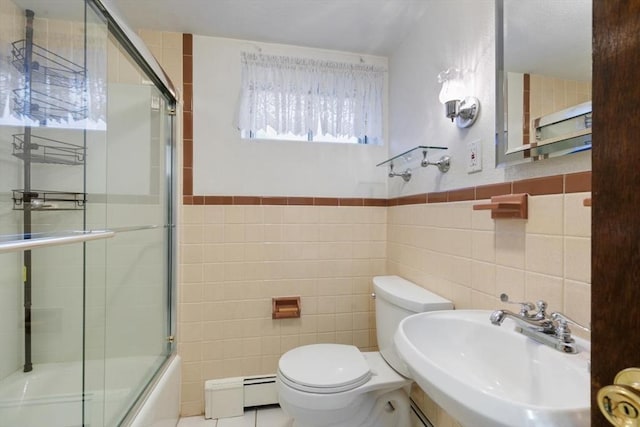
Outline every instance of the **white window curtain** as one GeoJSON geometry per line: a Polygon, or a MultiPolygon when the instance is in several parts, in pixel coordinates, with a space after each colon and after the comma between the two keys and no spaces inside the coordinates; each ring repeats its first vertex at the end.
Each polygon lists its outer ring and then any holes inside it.
{"type": "Polygon", "coordinates": [[[238,119],[238,129],[247,132],[254,132],[272,127],[277,133],[305,136],[310,132],[345,137],[354,137],[378,144],[382,142],[382,125],[384,82],[384,69],[373,65],[343,63],[310,59],[247,53],[243,51],[241,55],[242,79],[238,119]]]}

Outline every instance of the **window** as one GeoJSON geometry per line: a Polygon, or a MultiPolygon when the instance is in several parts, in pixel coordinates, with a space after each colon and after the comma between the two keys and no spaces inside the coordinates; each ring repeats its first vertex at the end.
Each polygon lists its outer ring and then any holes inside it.
{"type": "Polygon", "coordinates": [[[238,126],[243,138],[274,139],[326,142],[341,142],[371,144],[382,144],[382,116],[384,77],[384,70],[377,66],[257,54],[242,53],[242,78],[238,126]]]}

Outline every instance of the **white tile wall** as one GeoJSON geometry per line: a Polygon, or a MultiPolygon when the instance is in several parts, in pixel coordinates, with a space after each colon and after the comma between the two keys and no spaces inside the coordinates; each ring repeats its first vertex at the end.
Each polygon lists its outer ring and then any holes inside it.
{"type": "MultiPolygon", "coordinates": [[[[434,207],[426,205],[388,207],[388,273],[401,275],[452,300],[457,308],[495,309],[504,305],[498,300],[501,292],[507,293],[513,301],[546,299],[550,311],[560,311],[588,326],[590,319],[590,208],[582,206],[582,202],[590,193],[529,197],[529,220],[491,220],[488,211],[471,211],[474,202],[445,203],[434,207]],[[439,219],[422,220],[436,213],[439,219]],[[467,251],[469,238],[461,236],[470,236],[471,252],[467,251]],[[452,244],[450,240],[457,240],[458,244],[452,244]]],[[[419,388],[414,387],[413,397],[436,426],[457,426],[456,422],[432,401],[419,388]]]]}
{"type": "Polygon", "coordinates": [[[558,310],[588,324],[590,283],[589,228],[583,224],[591,218],[581,201],[590,194],[530,197],[530,220],[491,220],[487,212],[472,210],[473,202],[400,206],[387,208],[243,206],[184,206],[181,245],[183,255],[180,315],[180,351],[185,359],[185,373],[183,383],[183,414],[200,413],[202,406],[202,384],[205,379],[275,372],[275,364],[282,353],[297,346],[317,342],[336,342],[354,344],[364,349],[375,347],[372,305],[369,297],[371,277],[376,274],[393,273],[401,275],[454,301],[457,308],[493,309],[500,306],[498,295],[505,291],[515,300],[548,300],[550,310],[558,310]],[[270,296],[302,295],[303,318],[274,321],[270,319],[270,296]],[[548,222],[532,219],[537,215],[547,218],[548,222]]]}
{"type": "Polygon", "coordinates": [[[180,239],[183,262],[181,266],[179,327],[179,350],[184,360],[182,415],[200,414],[203,409],[203,382],[208,379],[236,376],[274,373],[280,355],[297,346],[320,342],[334,342],[355,345],[366,351],[375,347],[373,314],[370,298],[372,276],[386,273],[386,208],[367,207],[259,206],[191,206],[183,206],[183,224],[180,239]],[[300,295],[303,315],[300,319],[271,320],[271,297],[300,295]]]}
{"type": "Polygon", "coordinates": [[[492,299],[497,307],[499,293],[506,292],[515,300],[526,298],[534,300],[547,299],[551,309],[565,312],[569,316],[589,318],[584,304],[567,301],[565,297],[568,292],[583,299],[590,284],[590,208],[582,206],[582,202],[590,193],[565,194],[529,197],[529,220],[490,220],[487,211],[472,211],[473,201],[432,205],[395,206],[389,208],[388,239],[388,252],[389,272],[412,277],[414,281],[453,299],[458,307],[469,304],[465,287],[492,299]],[[433,214],[438,218],[425,221],[419,218],[431,218],[433,214]]]}

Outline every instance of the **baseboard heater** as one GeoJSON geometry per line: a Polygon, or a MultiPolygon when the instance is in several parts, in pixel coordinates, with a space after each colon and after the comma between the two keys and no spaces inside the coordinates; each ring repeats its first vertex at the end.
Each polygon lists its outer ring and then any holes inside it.
{"type": "Polygon", "coordinates": [[[205,382],[205,419],[234,417],[242,415],[245,407],[254,407],[278,404],[277,392],[275,383],[276,379],[275,375],[238,377],[215,380],[209,380],[205,382]]]}
{"type": "Polygon", "coordinates": [[[434,427],[434,426],[413,400],[414,399],[410,399],[410,407],[411,411],[414,415],[415,416],[414,421],[420,422],[422,426],[427,427],[434,427]]]}
{"type": "Polygon", "coordinates": [[[244,396],[244,407],[249,407],[271,405],[278,404],[278,397],[276,387],[276,375],[270,375],[268,376],[261,376],[245,377],[243,382],[244,396]]]}

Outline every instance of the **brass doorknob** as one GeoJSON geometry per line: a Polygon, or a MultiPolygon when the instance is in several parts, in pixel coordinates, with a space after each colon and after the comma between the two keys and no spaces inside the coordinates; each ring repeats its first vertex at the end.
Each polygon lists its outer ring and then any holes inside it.
{"type": "Polygon", "coordinates": [[[629,368],[619,372],[615,377],[613,385],[606,386],[599,390],[597,397],[598,405],[605,418],[614,426],[635,427],[640,427],[640,368],[629,368]]]}

